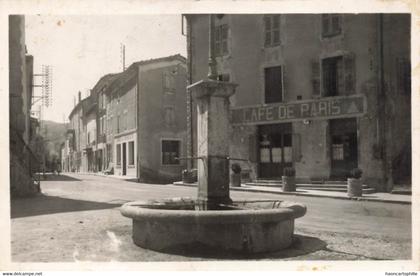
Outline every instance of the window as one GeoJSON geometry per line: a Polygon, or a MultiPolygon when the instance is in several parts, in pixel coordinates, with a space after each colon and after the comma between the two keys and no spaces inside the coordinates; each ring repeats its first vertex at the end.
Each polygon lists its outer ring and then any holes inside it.
{"type": "Polygon", "coordinates": [[[229,82],[230,80],[230,75],[228,74],[221,74],[217,76],[217,80],[220,81],[229,82]]]}
{"type": "Polygon", "coordinates": [[[173,91],[175,87],[175,78],[172,74],[172,73],[165,72],[163,75],[164,82],[163,80],[163,85],[165,92],[173,92],[173,91]]]}
{"type": "Polygon", "coordinates": [[[179,157],[180,147],[180,141],[174,140],[162,140],[162,164],[165,165],[179,165],[180,163],[179,159],[176,159],[179,157]]]}
{"type": "Polygon", "coordinates": [[[323,96],[329,97],[332,96],[346,95],[350,95],[355,93],[355,82],[354,78],[355,72],[354,58],[353,54],[349,53],[342,56],[327,58],[322,60],[322,78],[323,96]]]}
{"type": "Polygon", "coordinates": [[[116,163],[117,165],[121,165],[121,144],[117,144],[116,149],[116,156],[117,154],[116,163]]]}
{"type": "Polygon", "coordinates": [[[166,126],[173,126],[175,123],[175,112],[174,107],[170,106],[166,106],[164,109],[164,118],[166,126]]]}
{"type": "Polygon", "coordinates": [[[128,151],[129,149],[128,158],[128,165],[134,165],[134,141],[132,141],[128,143],[128,151]]]}
{"type": "Polygon", "coordinates": [[[218,56],[222,56],[228,54],[228,26],[225,24],[218,26],[215,27],[215,55],[218,56]]]}
{"type": "Polygon", "coordinates": [[[264,27],[265,41],[264,45],[267,47],[271,47],[276,46],[280,44],[280,15],[266,15],[268,16],[264,16],[264,27]]]}
{"type": "Polygon", "coordinates": [[[328,97],[331,96],[337,96],[341,94],[342,84],[341,82],[342,78],[342,73],[343,68],[342,57],[336,57],[324,59],[322,62],[323,78],[324,96],[328,97]]]}
{"type": "Polygon", "coordinates": [[[277,66],[275,67],[269,67],[264,69],[265,87],[265,103],[269,103],[282,102],[283,100],[283,91],[282,68],[281,66],[277,66]]]}
{"type": "Polygon", "coordinates": [[[323,14],[322,17],[322,36],[325,37],[333,36],[337,35],[341,33],[341,20],[340,15],[336,14],[323,14]]]}

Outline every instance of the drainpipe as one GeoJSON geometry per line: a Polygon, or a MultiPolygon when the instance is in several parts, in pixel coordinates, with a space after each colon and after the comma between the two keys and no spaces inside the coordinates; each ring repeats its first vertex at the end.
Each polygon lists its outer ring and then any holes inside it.
{"type": "Polygon", "coordinates": [[[379,71],[378,80],[378,98],[379,130],[379,146],[381,150],[382,164],[384,187],[386,191],[392,190],[392,184],[389,180],[387,145],[387,130],[386,107],[387,97],[385,89],[384,70],[384,43],[383,14],[378,14],[378,49],[379,53],[378,58],[378,67],[379,71]]]}
{"type": "MultiPolygon", "coordinates": [[[[188,85],[191,85],[193,81],[192,70],[192,41],[193,37],[192,34],[191,17],[188,17],[188,15],[181,15],[186,18],[187,25],[186,35],[184,32],[183,17],[182,20],[182,35],[186,36],[187,42],[187,77],[188,85]]],[[[194,156],[194,144],[193,133],[194,129],[193,124],[193,102],[191,92],[187,89],[187,121],[188,119],[187,139],[189,143],[189,146],[187,150],[187,156],[194,156]]],[[[194,159],[187,159],[187,169],[190,171],[194,166],[194,159]]]]}

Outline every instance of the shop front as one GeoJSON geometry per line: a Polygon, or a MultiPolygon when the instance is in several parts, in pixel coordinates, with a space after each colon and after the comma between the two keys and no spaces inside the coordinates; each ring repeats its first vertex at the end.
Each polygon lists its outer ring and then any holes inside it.
{"type": "MultiPolygon", "coordinates": [[[[295,167],[297,176],[304,178],[311,179],[319,176],[336,180],[342,180],[346,178],[351,170],[359,166],[358,118],[366,113],[366,98],[361,95],[340,97],[331,97],[312,100],[233,108],[231,112],[231,123],[235,126],[255,126],[257,142],[252,145],[256,148],[257,157],[254,164],[256,177],[260,179],[280,179],[285,167],[295,167]]],[[[248,152],[254,152],[251,148],[248,152]]]]}
{"type": "Polygon", "coordinates": [[[124,176],[128,176],[137,177],[137,161],[136,163],[137,157],[136,140],[137,134],[134,132],[121,135],[115,137],[114,142],[114,149],[116,158],[115,171],[116,175],[124,176]]]}

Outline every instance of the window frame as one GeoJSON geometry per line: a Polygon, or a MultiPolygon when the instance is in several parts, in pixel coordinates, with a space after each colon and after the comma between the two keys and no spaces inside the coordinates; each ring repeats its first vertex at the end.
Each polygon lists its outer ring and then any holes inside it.
{"type": "Polygon", "coordinates": [[[226,23],[215,26],[214,35],[214,55],[217,57],[221,57],[225,56],[229,54],[229,27],[227,23],[226,23]],[[226,37],[223,37],[223,31],[225,31],[226,37]],[[226,45],[226,47],[223,46],[226,45]]]}
{"type": "Polygon", "coordinates": [[[263,66],[262,67],[262,73],[261,71],[262,77],[263,88],[262,99],[264,104],[270,104],[281,103],[285,102],[285,95],[284,76],[284,72],[285,68],[284,64],[267,64],[263,66]],[[267,87],[266,80],[266,69],[270,68],[274,68],[275,67],[280,67],[281,73],[281,78],[280,76],[281,84],[281,101],[277,102],[267,102],[266,99],[266,91],[267,87]]]}
{"type": "Polygon", "coordinates": [[[177,163],[164,163],[164,159],[163,154],[164,156],[163,147],[163,143],[166,142],[177,142],[178,146],[178,156],[179,158],[182,151],[182,139],[176,138],[161,138],[160,141],[160,154],[161,162],[160,162],[162,166],[181,166],[181,160],[178,159],[177,163]]]}
{"type": "Polygon", "coordinates": [[[281,15],[279,14],[268,14],[263,16],[264,41],[263,45],[267,48],[274,47],[281,45],[281,15]],[[274,41],[275,33],[278,32],[278,41],[274,41]],[[274,23],[274,18],[278,18],[278,21],[276,25],[274,23]],[[267,28],[267,19],[269,22],[269,28],[267,28]],[[269,43],[267,39],[267,38],[269,34],[269,43]]]}
{"type": "Polygon", "coordinates": [[[343,30],[342,21],[342,15],[338,14],[330,13],[332,14],[322,14],[321,17],[321,34],[323,38],[333,37],[342,34],[343,30]],[[338,27],[336,30],[334,27],[334,23],[335,19],[338,27]]]}
{"type": "Polygon", "coordinates": [[[128,141],[128,166],[134,166],[135,164],[135,146],[134,141],[128,141]]]}
{"type": "Polygon", "coordinates": [[[121,148],[121,143],[117,143],[119,144],[116,144],[116,165],[117,167],[121,166],[121,156],[122,158],[121,150],[122,146],[121,148]]]}

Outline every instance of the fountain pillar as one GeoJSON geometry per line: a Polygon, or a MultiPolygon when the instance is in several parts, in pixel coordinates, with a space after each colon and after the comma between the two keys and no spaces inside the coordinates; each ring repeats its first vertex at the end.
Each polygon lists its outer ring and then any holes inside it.
{"type": "Polygon", "coordinates": [[[223,82],[210,79],[205,79],[188,86],[197,105],[197,155],[199,159],[197,163],[198,175],[198,200],[206,205],[229,204],[232,202],[229,193],[229,162],[228,158],[229,154],[229,109],[230,105],[229,101],[229,97],[235,93],[236,84],[227,82],[223,82]]]}

